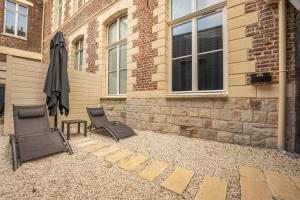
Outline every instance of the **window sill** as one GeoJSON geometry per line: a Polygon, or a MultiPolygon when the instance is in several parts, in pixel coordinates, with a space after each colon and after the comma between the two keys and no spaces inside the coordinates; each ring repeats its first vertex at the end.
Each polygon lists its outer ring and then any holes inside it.
{"type": "Polygon", "coordinates": [[[14,38],[26,41],[28,41],[27,38],[18,36],[12,34],[6,33],[1,33],[2,35],[14,38]]]}
{"type": "Polygon", "coordinates": [[[166,96],[167,99],[179,99],[196,98],[226,98],[228,97],[228,93],[226,92],[221,92],[217,93],[172,93],[166,96]]]}
{"type": "Polygon", "coordinates": [[[122,96],[124,95],[120,96],[122,95],[118,96],[110,96],[100,97],[100,101],[101,99],[106,100],[123,100],[124,98],[124,100],[128,97],[126,96],[122,96]]]}

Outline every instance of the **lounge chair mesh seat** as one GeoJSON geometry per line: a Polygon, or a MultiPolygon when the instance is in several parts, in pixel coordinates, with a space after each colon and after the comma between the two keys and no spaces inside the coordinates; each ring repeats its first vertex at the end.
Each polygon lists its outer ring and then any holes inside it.
{"type": "Polygon", "coordinates": [[[87,108],[88,115],[91,121],[91,124],[90,129],[94,128],[97,129],[105,129],[117,142],[121,139],[123,139],[131,136],[136,135],[135,131],[124,123],[117,121],[109,121],[106,116],[103,108],[101,107],[97,107],[99,108],[87,108]]]}
{"type": "Polygon", "coordinates": [[[15,134],[10,137],[11,147],[12,145],[13,163],[13,168],[15,171],[17,167],[24,162],[49,155],[61,152],[68,152],[71,154],[73,153],[70,145],[63,134],[59,129],[51,129],[49,124],[48,117],[45,104],[41,106],[13,106],[13,112],[14,122],[15,134]]]}

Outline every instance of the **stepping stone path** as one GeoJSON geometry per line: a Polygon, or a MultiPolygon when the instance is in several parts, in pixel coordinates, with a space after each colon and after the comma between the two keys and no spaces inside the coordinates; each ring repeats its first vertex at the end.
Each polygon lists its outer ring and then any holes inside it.
{"type": "Polygon", "coordinates": [[[138,173],[139,176],[151,182],[152,181],[160,175],[168,166],[168,164],[160,161],[154,161],[151,165],[147,166],[144,170],[138,173]]]}
{"type": "Polygon", "coordinates": [[[267,171],[262,171],[256,168],[248,167],[241,166],[239,170],[240,174],[241,194],[241,200],[270,200],[274,199],[289,200],[300,200],[300,188],[297,186],[299,178],[284,176],[275,172],[267,171]]]}
{"type": "Polygon", "coordinates": [[[196,196],[195,200],[225,200],[226,198],[227,185],[226,181],[220,180],[218,178],[206,176],[205,177],[200,187],[196,196]]]}
{"type": "Polygon", "coordinates": [[[131,158],[127,161],[119,165],[122,168],[128,171],[132,171],[133,170],[137,167],[145,162],[149,159],[148,157],[141,154],[139,154],[131,158]]]}
{"type": "MultiPolygon", "coordinates": [[[[274,199],[287,200],[300,200],[300,177],[289,177],[273,172],[260,170],[252,167],[241,166],[239,167],[241,191],[241,200],[270,200],[274,199]]],[[[77,139],[71,141],[72,145],[77,145],[78,147],[99,157],[105,156],[105,161],[112,163],[122,162],[118,165],[128,171],[132,171],[150,159],[146,156],[141,154],[136,154],[132,151],[128,149],[121,149],[117,146],[107,144],[88,138],[77,139]],[[120,161],[128,158],[130,159],[124,162],[120,161]]],[[[195,200],[226,200],[227,185],[226,181],[217,179],[219,178],[206,176],[200,185],[195,200]]],[[[180,195],[182,195],[188,186],[194,174],[193,171],[177,167],[160,185],[165,188],[180,195]]],[[[141,171],[137,175],[148,181],[153,181],[169,166],[168,164],[160,161],[154,161],[149,165],[147,166],[141,171]]]]}
{"type": "Polygon", "coordinates": [[[111,163],[115,163],[128,157],[134,153],[135,152],[133,152],[128,149],[124,149],[110,156],[107,156],[105,159],[106,161],[111,163]]]}
{"type": "Polygon", "coordinates": [[[165,188],[178,194],[182,195],[184,191],[185,190],[194,174],[194,172],[190,170],[188,170],[181,168],[177,167],[174,171],[166,180],[161,183],[161,186],[165,188]]]}

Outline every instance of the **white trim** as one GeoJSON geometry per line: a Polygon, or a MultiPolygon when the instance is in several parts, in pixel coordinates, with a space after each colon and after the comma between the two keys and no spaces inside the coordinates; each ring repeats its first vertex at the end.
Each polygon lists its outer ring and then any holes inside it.
{"type": "MultiPolygon", "coordinates": [[[[223,2],[217,4],[204,9],[202,10],[210,10],[210,12],[205,12],[201,10],[197,10],[196,5],[196,0],[192,0],[193,2],[192,7],[194,12],[180,18],[174,20],[169,23],[170,25],[169,38],[170,36],[169,45],[170,45],[169,52],[170,57],[169,61],[170,63],[169,68],[170,72],[169,77],[169,92],[170,96],[175,95],[186,95],[188,94],[192,96],[211,96],[211,94],[218,94],[227,95],[228,91],[228,55],[227,32],[227,19],[226,4],[223,2]],[[173,58],[172,55],[172,29],[177,26],[187,23],[187,22],[191,22],[192,24],[192,91],[173,91],[173,87],[172,80],[173,61],[181,58],[190,57],[191,55],[189,55],[173,58]],[[223,51],[223,90],[198,90],[197,84],[197,79],[198,75],[197,70],[198,69],[197,64],[198,55],[210,53],[217,52],[219,51],[223,51]],[[198,53],[197,49],[198,45],[197,34],[197,20],[203,17],[213,14],[217,13],[221,11],[223,15],[222,17],[223,23],[222,25],[223,49],[220,49],[202,53],[198,53]],[[223,5],[222,10],[218,7],[223,5]],[[197,13],[200,15],[194,15],[197,13]],[[199,13],[203,13],[202,15],[199,13]]],[[[172,5],[170,5],[170,13],[172,13],[172,5]]],[[[172,3],[172,1],[169,2],[172,3]]],[[[172,18],[172,16],[169,17],[172,18]]]]}
{"type": "Polygon", "coordinates": [[[23,4],[20,4],[19,4],[17,0],[17,2],[13,0],[5,0],[4,9],[4,14],[3,29],[3,33],[1,34],[13,37],[20,39],[27,40],[28,32],[28,21],[29,13],[28,15],[29,10],[28,6],[23,4]],[[15,32],[14,34],[8,33],[6,31],[6,27],[5,29],[6,23],[6,17],[7,11],[11,12],[15,14],[14,24],[15,32]],[[25,37],[21,36],[18,35],[18,25],[19,15],[26,17],[26,26],[25,37]],[[8,8],[7,7],[7,1],[9,1],[16,4],[16,10],[12,10],[8,8]],[[21,5],[23,8],[24,6],[27,10],[27,13],[25,14],[19,13],[19,6],[21,5]]]}

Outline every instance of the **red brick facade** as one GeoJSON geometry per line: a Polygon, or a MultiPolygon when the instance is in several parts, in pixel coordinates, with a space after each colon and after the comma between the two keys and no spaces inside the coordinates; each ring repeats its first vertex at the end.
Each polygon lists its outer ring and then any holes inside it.
{"type": "Polygon", "coordinates": [[[68,20],[70,17],[70,10],[71,2],[73,1],[69,0],[66,0],[64,10],[65,8],[64,13],[64,21],[68,20]]]}
{"type": "Polygon", "coordinates": [[[99,34],[97,31],[98,24],[96,19],[93,19],[93,20],[89,22],[88,27],[86,43],[87,43],[87,50],[86,48],[87,56],[87,69],[85,69],[89,72],[95,73],[98,69],[98,67],[95,62],[98,58],[98,56],[96,50],[98,45],[96,41],[97,35],[99,34]]]}
{"type": "MultiPolygon", "coordinates": [[[[41,51],[42,25],[43,11],[43,1],[37,0],[27,0],[33,3],[33,7],[29,6],[28,7],[28,21],[27,40],[24,40],[4,35],[0,34],[0,45],[3,46],[28,51],[40,53],[41,51]]],[[[2,0],[0,2],[0,33],[4,32],[3,27],[4,29],[4,10],[5,2],[6,1],[2,0]]],[[[4,56],[0,56],[1,61],[2,60],[4,56]]]]}
{"type": "Polygon", "coordinates": [[[152,49],[152,42],[157,39],[157,33],[152,33],[152,26],[157,23],[158,20],[157,17],[153,17],[153,11],[158,5],[158,0],[146,1],[134,0],[134,4],[136,7],[136,11],[134,16],[138,21],[136,26],[133,31],[139,33],[139,38],[133,42],[133,46],[139,48],[139,53],[133,56],[133,62],[137,62],[137,69],[133,71],[133,77],[136,77],[136,83],[133,87],[133,90],[137,91],[148,90],[157,90],[157,82],[152,81],[152,74],[156,72],[156,67],[154,64],[154,58],[158,53],[157,49],[152,49]]]}
{"type": "MultiPolygon", "coordinates": [[[[278,83],[279,75],[279,35],[278,12],[278,4],[276,3],[271,5],[267,4],[264,0],[254,0],[256,1],[251,1],[245,5],[245,12],[248,13],[258,11],[259,13],[259,22],[256,24],[247,26],[246,33],[247,37],[252,37],[253,41],[252,44],[253,44],[252,48],[248,53],[249,60],[256,60],[256,72],[272,72],[272,78],[274,83],[278,83]]],[[[287,58],[288,80],[291,81],[295,80],[295,10],[293,6],[288,3],[287,8],[288,8],[287,15],[287,58]]]]}

